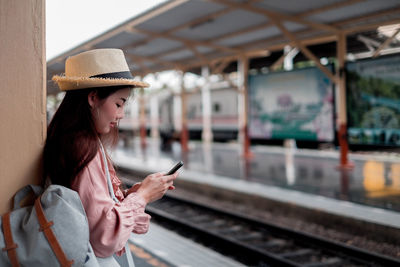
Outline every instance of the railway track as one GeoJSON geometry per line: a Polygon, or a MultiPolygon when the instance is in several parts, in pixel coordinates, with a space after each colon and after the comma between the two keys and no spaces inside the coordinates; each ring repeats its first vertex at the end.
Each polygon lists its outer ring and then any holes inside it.
{"type": "Polygon", "coordinates": [[[400,260],[356,248],[308,234],[302,233],[256,220],[230,211],[225,211],[176,197],[165,196],[160,200],[147,206],[146,211],[159,223],[191,237],[193,239],[234,258],[249,266],[379,266],[400,266],[400,260]]]}

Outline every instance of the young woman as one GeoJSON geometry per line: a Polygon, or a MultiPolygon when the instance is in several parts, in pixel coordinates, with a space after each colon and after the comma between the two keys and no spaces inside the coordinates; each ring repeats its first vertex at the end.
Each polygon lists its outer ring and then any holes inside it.
{"type": "Polygon", "coordinates": [[[115,254],[119,256],[126,252],[125,247],[131,232],[142,234],[148,231],[150,216],[144,212],[146,204],[162,197],[168,189],[174,189],[173,182],[177,174],[167,176],[162,173],[151,174],[140,183],[125,191],[120,189],[121,183],[117,176],[104,147],[111,147],[117,143],[118,121],[124,117],[124,106],[134,88],[149,86],[145,83],[133,80],[122,51],[117,49],[98,49],[81,53],[66,60],[65,75],[61,76],[54,76],[53,79],[66,94],[48,128],[48,133],[44,151],[44,165],[45,177],[53,183],[69,187],[78,192],[87,215],[90,232],[90,242],[100,265],[112,266],[117,264],[112,256],[115,254]]]}

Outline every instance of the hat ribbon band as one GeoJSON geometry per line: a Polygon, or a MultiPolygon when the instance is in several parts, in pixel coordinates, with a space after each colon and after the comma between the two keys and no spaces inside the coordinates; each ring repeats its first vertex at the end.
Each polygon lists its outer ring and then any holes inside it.
{"type": "Polygon", "coordinates": [[[134,79],[130,71],[122,71],[124,72],[119,72],[107,73],[90,76],[90,78],[103,78],[120,79],[134,79]]]}

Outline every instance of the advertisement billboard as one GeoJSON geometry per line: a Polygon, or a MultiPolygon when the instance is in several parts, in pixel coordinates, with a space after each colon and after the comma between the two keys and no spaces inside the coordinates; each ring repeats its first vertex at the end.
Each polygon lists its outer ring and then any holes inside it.
{"type": "Polygon", "coordinates": [[[346,66],[347,92],[347,103],[348,133],[349,143],[354,144],[388,146],[400,146],[400,55],[397,55],[348,63],[346,66]]]}
{"type": "Polygon", "coordinates": [[[332,84],[322,71],[317,68],[306,68],[287,72],[279,72],[264,74],[250,75],[249,80],[249,98],[250,104],[249,133],[251,138],[274,139],[289,139],[319,141],[334,141],[334,125],[333,120],[334,112],[333,93],[332,84]]]}

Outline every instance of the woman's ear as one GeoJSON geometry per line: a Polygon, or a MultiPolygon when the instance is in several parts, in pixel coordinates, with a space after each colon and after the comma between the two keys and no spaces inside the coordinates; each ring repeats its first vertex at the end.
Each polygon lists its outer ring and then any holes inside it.
{"type": "Polygon", "coordinates": [[[88,102],[91,108],[93,108],[97,106],[98,99],[97,94],[97,92],[95,91],[93,91],[88,94],[88,102]]]}

